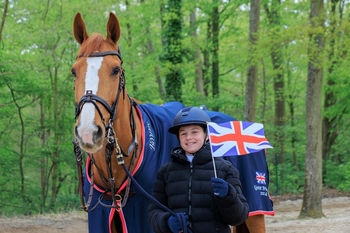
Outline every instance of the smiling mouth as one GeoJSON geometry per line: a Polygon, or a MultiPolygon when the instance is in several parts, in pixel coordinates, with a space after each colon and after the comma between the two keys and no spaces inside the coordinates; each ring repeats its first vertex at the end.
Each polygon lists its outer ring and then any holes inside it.
{"type": "Polygon", "coordinates": [[[198,144],[195,142],[189,142],[191,143],[186,143],[186,145],[189,145],[187,146],[198,144]]]}

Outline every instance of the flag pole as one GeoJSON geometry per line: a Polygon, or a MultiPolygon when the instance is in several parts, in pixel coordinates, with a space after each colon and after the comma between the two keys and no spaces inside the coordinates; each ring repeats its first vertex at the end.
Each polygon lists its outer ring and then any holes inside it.
{"type": "Polygon", "coordinates": [[[214,175],[216,179],[217,177],[217,175],[215,161],[213,156],[212,145],[211,147],[211,142],[209,134],[209,125],[207,121],[207,135],[209,139],[210,147],[211,151],[211,155],[213,164],[214,175]]]}
{"type": "Polygon", "coordinates": [[[214,158],[212,155],[213,166],[214,170],[214,175],[216,179],[217,177],[216,168],[214,158]]]}

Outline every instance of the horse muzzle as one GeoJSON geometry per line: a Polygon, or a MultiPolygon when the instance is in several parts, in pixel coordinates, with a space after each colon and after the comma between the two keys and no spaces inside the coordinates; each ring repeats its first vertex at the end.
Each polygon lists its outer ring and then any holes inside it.
{"type": "Polygon", "coordinates": [[[94,127],[89,129],[83,128],[79,125],[76,125],[74,130],[75,136],[79,143],[80,148],[88,153],[95,153],[101,150],[102,149],[105,137],[105,129],[99,126],[94,127]]]}

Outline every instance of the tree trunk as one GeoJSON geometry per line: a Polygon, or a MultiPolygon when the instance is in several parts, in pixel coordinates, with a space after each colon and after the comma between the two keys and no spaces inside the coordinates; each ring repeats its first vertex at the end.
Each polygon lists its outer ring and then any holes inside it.
{"type": "Polygon", "coordinates": [[[165,52],[164,56],[169,70],[166,76],[166,101],[178,101],[182,102],[182,94],[181,87],[184,80],[183,75],[181,69],[182,58],[181,37],[182,31],[181,0],[169,0],[168,11],[168,15],[164,30],[165,38],[165,47],[164,45],[165,52]]]}
{"type": "Polygon", "coordinates": [[[19,142],[19,151],[18,153],[19,157],[19,161],[20,179],[21,179],[20,186],[20,191],[21,193],[25,193],[24,178],[24,168],[23,164],[24,154],[24,148],[25,132],[25,128],[22,110],[22,107],[19,105],[15,95],[15,89],[14,91],[10,85],[11,84],[7,84],[11,94],[13,102],[14,103],[16,107],[18,112],[18,116],[20,123],[21,130],[19,142]]]}
{"type": "MultiPolygon", "coordinates": [[[[336,59],[334,58],[335,50],[336,35],[335,30],[337,26],[335,17],[336,13],[336,5],[339,0],[332,0],[331,8],[331,12],[330,23],[329,27],[331,38],[330,37],[329,47],[328,60],[333,61],[328,69],[328,77],[325,96],[324,100],[324,104],[323,104],[325,112],[337,103],[337,100],[335,94],[332,90],[332,88],[335,84],[331,77],[334,67],[336,64],[336,59]]],[[[322,157],[324,161],[329,159],[330,152],[332,145],[335,141],[338,135],[338,131],[336,129],[336,117],[333,115],[329,116],[330,115],[326,114],[323,119],[322,144],[322,157]]]]}
{"type": "Polygon", "coordinates": [[[58,95],[58,78],[57,73],[58,67],[55,67],[53,75],[50,69],[52,67],[48,67],[48,72],[50,73],[53,80],[52,84],[53,98],[53,110],[54,116],[53,114],[54,122],[54,142],[55,146],[52,152],[52,167],[51,188],[51,192],[50,209],[53,210],[56,202],[57,197],[58,173],[58,164],[59,150],[58,152],[59,144],[59,134],[60,130],[59,126],[59,122],[58,95]]]}
{"type": "Polygon", "coordinates": [[[290,122],[293,132],[291,138],[291,147],[292,151],[293,165],[296,166],[298,165],[297,160],[296,152],[297,140],[297,132],[295,132],[295,126],[294,103],[294,97],[291,95],[289,95],[289,99],[288,103],[290,116],[290,122]]]}
{"type": "MultiPolygon", "coordinates": [[[[166,98],[166,92],[161,75],[160,74],[160,67],[158,64],[155,69],[156,76],[158,87],[158,88],[160,95],[161,98],[164,99],[166,98]]],[[[159,11],[160,9],[161,26],[161,30],[164,31],[165,29],[165,23],[164,18],[165,10],[165,6],[164,4],[160,4],[159,11]]],[[[162,46],[165,47],[165,42],[164,44],[165,39],[164,37],[164,33],[162,33],[161,42],[162,40],[162,46]]],[[[161,58],[158,59],[161,60],[161,58]]]]}
{"type": "MultiPolygon", "coordinates": [[[[219,96],[219,54],[218,56],[219,50],[219,17],[218,0],[213,0],[212,19],[212,94],[213,98],[218,98],[219,96]]],[[[214,111],[218,111],[220,106],[216,105],[213,108],[214,111]]]]}
{"type": "Polygon", "coordinates": [[[204,91],[205,96],[207,97],[209,96],[209,92],[210,76],[210,69],[209,71],[210,63],[210,51],[209,49],[211,46],[210,42],[212,37],[212,22],[209,20],[207,23],[207,27],[206,38],[209,43],[206,47],[203,52],[203,65],[204,91]]]}
{"type": "Polygon", "coordinates": [[[195,48],[194,49],[195,69],[195,78],[196,90],[200,95],[202,98],[204,97],[203,80],[202,61],[200,49],[198,45],[197,25],[196,20],[196,8],[194,8],[194,9],[190,16],[190,25],[192,32],[192,41],[195,48]]]}
{"type": "MultiPolygon", "coordinates": [[[[158,83],[158,88],[159,96],[161,99],[165,99],[166,94],[164,86],[163,81],[160,74],[160,68],[158,64],[157,64],[154,69],[156,79],[157,85],[158,83]]],[[[147,43],[148,52],[149,54],[153,54],[154,52],[154,46],[152,40],[150,39],[151,37],[151,32],[149,27],[147,27],[148,42],[147,43]]]]}
{"type": "Polygon", "coordinates": [[[264,61],[265,60],[262,60],[261,64],[262,70],[261,75],[262,91],[261,89],[262,94],[261,101],[261,106],[260,118],[262,119],[261,123],[264,124],[266,119],[265,118],[267,107],[267,101],[268,103],[267,96],[267,88],[268,82],[266,78],[266,67],[264,61]]]}
{"type": "MultiPolygon", "coordinates": [[[[287,97],[288,110],[289,110],[290,117],[291,133],[290,141],[291,145],[292,157],[293,162],[292,162],[295,167],[299,166],[299,163],[298,163],[296,150],[298,145],[298,136],[296,128],[295,117],[295,101],[296,97],[295,93],[291,92],[287,97]]],[[[286,59],[286,66],[285,70],[287,79],[287,88],[290,88],[292,84],[291,84],[294,77],[292,74],[291,68],[289,67],[290,61],[286,59]]],[[[300,170],[298,167],[298,171],[300,170]]]]}
{"type": "MultiPolygon", "coordinates": [[[[156,65],[154,69],[154,73],[156,77],[156,81],[158,85],[158,88],[159,96],[161,99],[165,99],[165,89],[163,83],[163,81],[160,75],[160,71],[159,65],[156,65]]],[[[151,33],[150,26],[147,26],[146,28],[147,40],[147,46],[148,54],[153,54],[154,52],[154,47],[153,42],[151,38],[151,33]]],[[[161,3],[160,10],[160,14],[162,17],[163,13],[163,6],[161,3]]],[[[163,24],[164,21],[162,19],[161,23],[162,29],[164,25],[163,24]]],[[[140,0],[141,4],[144,4],[145,0],[140,0]]]]}
{"type": "Polygon", "coordinates": [[[258,36],[260,20],[260,0],[251,0],[250,3],[251,8],[250,13],[250,26],[249,30],[250,52],[251,55],[249,60],[253,62],[249,66],[247,72],[247,80],[246,87],[244,115],[244,120],[254,122],[256,119],[257,97],[258,75],[258,67],[257,60],[255,50],[257,49],[255,48],[259,38],[258,36]]]}
{"type": "Polygon", "coordinates": [[[3,29],[5,25],[5,22],[8,10],[9,0],[5,0],[4,6],[3,9],[3,13],[1,22],[0,27],[0,43],[2,40],[2,35],[3,29]]]}
{"type": "Polygon", "coordinates": [[[311,0],[310,16],[311,26],[314,30],[310,33],[309,56],[308,72],[306,96],[306,144],[305,177],[304,191],[302,207],[299,216],[301,218],[309,217],[316,218],[324,217],[322,210],[322,120],[321,113],[323,70],[323,65],[324,35],[324,4],[323,0],[311,0]]]}
{"type": "MultiPolygon", "coordinates": [[[[41,205],[40,210],[41,214],[43,212],[46,205],[47,194],[48,188],[48,164],[47,155],[44,155],[44,152],[41,156],[40,161],[40,176],[41,196],[41,205]]],[[[40,101],[40,125],[41,133],[40,131],[41,148],[45,148],[47,142],[46,141],[46,137],[45,118],[45,114],[44,107],[42,101],[40,101]]]]}
{"type": "Polygon", "coordinates": [[[274,73],[275,74],[273,78],[274,83],[275,103],[275,117],[274,121],[275,127],[275,146],[274,144],[275,151],[278,156],[278,161],[281,165],[284,161],[284,142],[285,136],[284,131],[286,112],[285,107],[284,84],[284,79],[283,74],[284,72],[282,64],[283,62],[282,49],[282,45],[278,41],[279,33],[281,28],[279,8],[280,8],[280,0],[272,0],[270,10],[266,4],[264,5],[270,27],[272,30],[271,37],[274,42],[271,52],[271,57],[274,73]]]}

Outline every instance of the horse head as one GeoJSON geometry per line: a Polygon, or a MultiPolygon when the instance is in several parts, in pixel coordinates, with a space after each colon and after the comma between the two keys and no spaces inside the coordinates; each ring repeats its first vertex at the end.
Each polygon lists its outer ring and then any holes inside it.
{"type": "Polygon", "coordinates": [[[111,12],[107,24],[107,35],[105,39],[101,34],[96,33],[90,36],[88,35],[85,24],[80,13],[77,13],[74,19],[73,26],[73,34],[76,40],[80,45],[75,63],[73,65],[71,70],[74,77],[75,100],[76,106],[76,123],[74,127],[75,138],[79,141],[80,148],[89,153],[95,153],[99,151],[103,148],[105,142],[105,138],[111,128],[111,123],[116,119],[117,111],[117,106],[123,104],[125,93],[121,94],[125,89],[124,71],[122,67],[122,60],[118,50],[118,43],[121,33],[119,21],[117,17],[111,12]],[[118,97],[123,96],[123,98],[118,97]]]}

